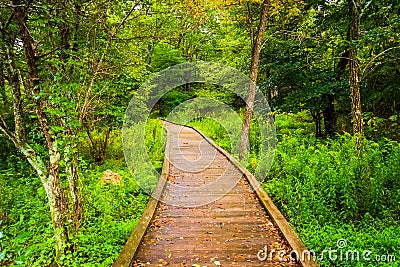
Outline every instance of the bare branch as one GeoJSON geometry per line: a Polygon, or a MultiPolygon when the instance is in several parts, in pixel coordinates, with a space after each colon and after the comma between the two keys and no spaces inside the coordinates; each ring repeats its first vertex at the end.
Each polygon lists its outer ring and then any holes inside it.
{"type": "MultiPolygon", "coordinates": [[[[365,75],[366,72],[369,67],[374,63],[377,58],[381,57],[389,52],[393,50],[398,49],[400,48],[400,46],[395,46],[397,47],[392,47],[385,50],[380,53],[370,60],[366,65],[362,71],[361,76],[362,78],[360,79],[364,79],[365,75]]],[[[377,64],[379,65],[383,64],[381,63],[382,64],[377,64]]]]}
{"type": "Polygon", "coordinates": [[[16,139],[14,134],[10,131],[7,124],[4,119],[2,115],[0,113],[0,130],[14,143],[16,147],[18,147],[18,143],[16,139]]]}
{"type": "Polygon", "coordinates": [[[384,64],[386,64],[390,62],[399,61],[400,59],[400,58],[393,58],[395,59],[387,60],[387,61],[376,64],[373,68],[369,69],[371,70],[365,74],[365,77],[367,77],[367,76],[375,71],[375,69],[384,64]]]}
{"type": "Polygon", "coordinates": [[[40,59],[48,56],[49,55],[50,55],[60,49],[59,47],[56,48],[44,54],[42,54],[36,57],[36,59],[40,59]]]}

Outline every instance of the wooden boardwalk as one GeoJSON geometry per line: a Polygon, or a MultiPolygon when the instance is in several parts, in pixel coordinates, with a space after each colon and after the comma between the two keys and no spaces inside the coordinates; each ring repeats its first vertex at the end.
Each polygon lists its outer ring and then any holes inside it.
{"type": "Polygon", "coordinates": [[[152,198],[142,218],[114,266],[283,266],[318,266],[314,261],[293,261],[290,256],[291,249],[306,249],[262,189],[252,190],[257,182],[240,164],[196,130],[171,123],[165,123],[168,135],[163,174],[155,192],[161,199],[152,198]],[[269,254],[266,260],[260,260],[257,255],[264,256],[258,252],[267,248],[269,254]]]}

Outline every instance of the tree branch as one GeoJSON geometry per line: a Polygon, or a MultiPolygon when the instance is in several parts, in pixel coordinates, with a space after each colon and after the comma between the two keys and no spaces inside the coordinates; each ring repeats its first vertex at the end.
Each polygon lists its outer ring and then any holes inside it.
{"type": "Polygon", "coordinates": [[[86,115],[88,106],[90,102],[90,99],[97,77],[101,70],[103,62],[108,51],[111,46],[112,42],[122,26],[123,26],[129,17],[136,8],[138,5],[140,1],[139,1],[135,3],[122,20],[116,27],[111,34],[108,39],[108,41],[105,47],[98,63],[97,64],[88,88],[86,92],[83,105],[80,111],[79,118],[79,120],[82,124],[86,115]]]}
{"type": "Polygon", "coordinates": [[[16,139],[14,134],[10,131],[2,115],[0,113],[0,129],[15,145],[18,148],[19,145],[16,139]]]}
{"type": "MultiPolygon", "coordinates": [[[[380,53],[370,60],[363,69],[361,73],[361,80],[363,80],[366,75],[365,74],[369,66],[373,64],[376,59],[380,57],[393,50],[398,49],[400,48],[400,46],[395,46],[397,47],[392,47],[385,50],[380,53]]],[[[382,64],[377,64],[380,65],[382,64]]]]}

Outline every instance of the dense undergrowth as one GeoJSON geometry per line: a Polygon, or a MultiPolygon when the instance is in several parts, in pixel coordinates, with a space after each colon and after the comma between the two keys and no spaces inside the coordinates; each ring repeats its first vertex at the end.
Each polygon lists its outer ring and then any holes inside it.
{"type": "MultiPolygon", "coordinates": [[[[80,187],[82,191],[84,217],[78,234],[72,234],[72,240],[70,245],[74,247],[73,252],[67,254],[60,262],[65,266],[110,266],[119,254],[127,239],[147,204],[149,197],[138,185],[128,169],[123,158],[121,132],[114,132],[107,152],[108,158],[104,165],[99,166],[89,158],[89,146],[82,145],[80,163],[80,187]],[[123,176],[121,185],[105,184],[99,182],[102,172],[109,169],[123,176]]],[[[25,161],[21,159],[13,158],[3,164],[0,173],[0,189],[2,218],[0,218],[0,266],[51,266],[54,253],[53,229],[44,189],[36,175],[25,161]]],[[[156,120],[150,120],[147,125],[146,132],[146,143],[152,163],[158,168],[162,167],[163,153],[163,139],[159,136],[164,134],[160,122],[156,120]]]]}
{"type": "MultiPolygon", "coordinates": [[[[147,202],[148,198],[131,178],[128,169],[119,161],[108,161],[104,166],[88,165],[80,172],[84,215],[81,227],[78,233],[73,235],[71,245],[75,247],[75,251],[68,254],[61,260],[65,266],[93,266],[97,265],[108,266],[112,264],[113,260],[118,255],[147,202]],[[122,185],[105,185],[99,182],[101,174],[105,169],[112,169],[123,176],[122,185]]],[[[0,265],[5,264],[11,266],[50,266],[53,257],[54,249],[53,230],[44,189],[33,172],[25,172],[18,175],[9,175],[3,172],[1,176],[2,183],[2,194],[6,194],[7,202],[2,204],[8,211],[7,217],[2,221],[1,230],[1,245],[2,249],[0,265]]]]}
{"type": "Polygon", "coordinates": [[[326,255],[317,254],[322,260],[323,266],[397,266],[395,262],[383,263],[363,261],[361,256],[364,250],[372,251],[371,259],[381,255],[393,255],[398,257],[400,226],[400,182],[398,178],[400,174],[400,144],[394,141],[384,140],[377,142],[364,140],[360,155],[354,150],[354,141],[350,135],[342,135],[335,138],[322,141],[310,136],[306,137],[299,134],[289,136],[285,135],[278,145],[273,167],[264,186],[267,193],[271,194],[274,202],[286,216],[291,224],[309,248],[315,250],[318,254],[327,249],[357,250],[360,254],[360,262],[353,260],[339,260],[333,261],[326,255]],[[346,247],[342,248],[336,245],[342,239],[346,240],[346,247]]]}
{"type": "MultiPolygon", "coordinates": [[[[321,266],[399,266],[400,230],[400,179],[400,143],[382,137],[374,141],[365,139],[359,152],[355,150],[353,137],[347,133],[326,139],[317,138],[311,134],[313,124],[304,122],[304,117],[287,114],[278,114],[276,120],[278,143],[273,165],[263,186],[267,192],[309,249],[315,251],[321,266]],[[367,257],[363,258],[364,251],[367,257]]],[[[211,136],[222,148],[228,148],[227,134],[216,123],[206,119],[190,122],[206,134],[211,136]]],[[[251,155],[247,168],[251,170],[257,158],[253,148],[257,146],[257,128],[250,131],[251,155]]]]}

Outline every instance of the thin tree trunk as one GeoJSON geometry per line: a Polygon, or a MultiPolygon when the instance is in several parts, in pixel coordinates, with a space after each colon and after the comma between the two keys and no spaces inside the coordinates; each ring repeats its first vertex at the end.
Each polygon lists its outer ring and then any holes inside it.
{"type": "Polygon", "coordinates": [[[103,142],[102,150],[101,155],[101,160],[100,165],[104,164],[104,163],[106,159],[106,153],[110,138],[110,136],[112,129],[111,127],[107,127],[109,128],[107,129],[105,138],[103,142]]]}
{"type": "Polygon", "coordinates": [[[89,127],[87,126],[86,125],[87,130],[86,133],[89,138],[91,146],[90,147],[91,153],[94,159],[97,163],[99,165],[105,164],[104,163],[106,159],[106,150],[108,146],[109,142],[110,135],[112,130],[112,127],[108,127],[105,133],[105,137],[103,141],[101,138],[95,139],[92,134],[89,127]]]}
{"type": "Polygon", "coordinates": [[[361,0],[349,0],[350,18],[350,32],[349,67],[350,97],[351,101],[352,117],[353,131],[356,136],[356,148],[359,148],[360,137],[363,133],[363,122],[361,104],[360,88],[359,71],[358,49],[353,45],[359,40],[360,32],[360,22],[361,4],[361,0]]]}
{"type": "Polygon", "coordinates": [[[60,154],[57,147],[57,143],[55,140],[53,147],[54,150],[50,153],[50,170],[42,160],[28,144],[18,144],[17,148],[18,148],[38,174],[46,193],[50,210],[54,231],[54,237],[56,244],[56,261],[64,253],[68,243],[68,236],[64,221],[67,209],[67,202],[64,193],[59,184],[59,171],[58,173],[60,158],[60,154]]]}
{"type": "Polygon", "coordinates": [[[258,29],[256,39],[252,48],[252,56],[250,74],[250,78],[251,82],[248,89],[248,96],[246,101],[246,105],[243,124],[242,127],[241,137],[240,141],[239,158],[242,159],[246,156],[247,152],[248,144],[248,137],[250,128],[250,124],[253,113],[254,103],[256,92],[256,85],[258,74],[258,69],[260,53],[262,46],[262,41],[264,34],[270,6],[270,0],[264,0],[262,6],[263,4],[262,12],[258,29]]]}
{"type": "Polygon", "coordinates": [[[322,136],[321,121],[321,116],[320,111],[314,111],[310,110],[310,113],[312,117],[315,122],[315,135],[316,137],[320,137],[322,136]]]}
{"type": "Polygon", "coordinates": [[[15,56],[13,52],[12,48],[7,45],[5,45],[8,64],[7,63],[8,81],[12,88],[13,116],[14,114],[14,125],[15,139],[14,143],[20,144],[25,143],[25,124],[23,123],[24,119],[23,114],[23,103],[21,95],[21,88],[18,73],[17,67],[15,63],[15,56]]]}
{"type": "Polygon", "coordinates": [[[327,105],[323,110],[324,125],[325,131],[325,135],[329,136],[333,135],[336,131],[336,113],[334,103],[334,95],[332,94],[325,94],[323,97],[327,105]]]}
{"type": "Polygon", "coordinates": [[[0,92],[3,104],[3,110],[8,113],[10,111],[9,106],[9,102],[6,93],[5,88],[5,84],[4,65],[4,57],[1,53],[0,55],[0,92]]]}

